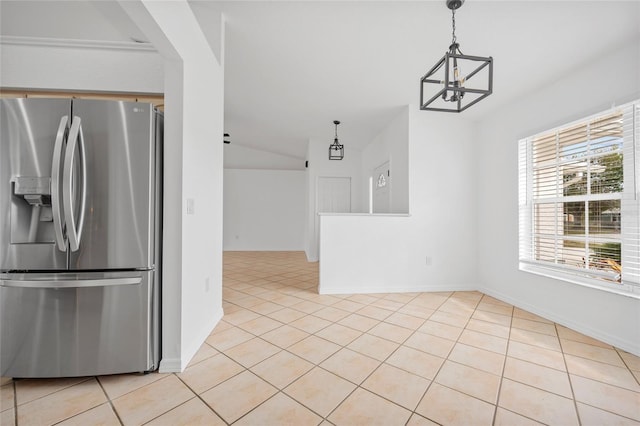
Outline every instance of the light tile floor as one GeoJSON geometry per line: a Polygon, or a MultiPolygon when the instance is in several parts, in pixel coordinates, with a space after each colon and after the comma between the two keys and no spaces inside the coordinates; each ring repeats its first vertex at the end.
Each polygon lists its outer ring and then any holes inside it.
{"type": "Polygon", "coordinates": [[[89,425],[93,424],[210,425],[430,425],[437,424],[521,425],[540,424],[565,425],[640,425],[640,358],[477,292],[345,295],[317,295],[317,264],[306,262],[303,252],[231,252],[224,255],[224,317],[182,374],[123,375],[52,380],[1,380],[1,425],[89,425]]]}

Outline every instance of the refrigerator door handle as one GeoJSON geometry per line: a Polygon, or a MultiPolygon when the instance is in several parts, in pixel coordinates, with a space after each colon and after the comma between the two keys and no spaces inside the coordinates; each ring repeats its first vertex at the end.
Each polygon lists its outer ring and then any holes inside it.
{"type": "Polygon", "coordinates": [[[80,243],[84,220],[84,215],[86,199],[86,165],[84,139],[80,117],[74,116],[72,122],[67,145],[65,156],[63,178],[63,194],[65,221],[67,225],[67,231],[69,243],[71,251],[78,251],[80,243]],[[76,226],[76,219],[74,216],[74,211],[73,170],[73,166],[76,148],[79,154],[81,187],[80,198],[79,218],[76,226]]]}
{"type": "Polygon", "coordinates": [[[62,153],[64,149],[64,139],[68,121],[68,116],[61,116],[61,118],[54,146],[54,150],[52,163],[50,188],[53,220],[53,225],[55,233],[55,239],[58,249],[64,252],[67,248],[67,241],[65,237],[64,220],[61,213],[62,207],[62,200],[60,194],[60,170],[62,163],[62,153]]]}
{"type": "Polygon", "coordinates": [[[73,288],[100,287],[104,287],[126,285],[136,285],[142,283],[142,277],[131,277],[129,278],[113,278],[91,279],[73,280],[75,279],[61,280],[38,280],[0,279],[0,287],[29,288],[43,288],[50,289],[73,288]]]}

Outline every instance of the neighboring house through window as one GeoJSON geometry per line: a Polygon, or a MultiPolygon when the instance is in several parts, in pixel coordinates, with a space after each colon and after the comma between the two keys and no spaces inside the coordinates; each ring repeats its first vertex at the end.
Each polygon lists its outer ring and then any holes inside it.
{"type": "Polygon", "coordinates": [[[640,295],[640,103],[634,102],[519,141],[519,163],[520,269],[574,282],[640,295]]]}

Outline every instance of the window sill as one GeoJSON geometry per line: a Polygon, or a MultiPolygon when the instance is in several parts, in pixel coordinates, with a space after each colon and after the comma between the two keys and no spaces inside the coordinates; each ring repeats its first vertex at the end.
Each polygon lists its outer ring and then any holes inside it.
{"type": "Polygon", "coordinates": [[[640,287],[627,284],[610,284],[597,279],[585,277],[577,276],[573,274],[542,267],[521,262],[518,268],[522,271],[554,279],[560,280],[606,292],[636,299],[640,299],[640,287]]]}

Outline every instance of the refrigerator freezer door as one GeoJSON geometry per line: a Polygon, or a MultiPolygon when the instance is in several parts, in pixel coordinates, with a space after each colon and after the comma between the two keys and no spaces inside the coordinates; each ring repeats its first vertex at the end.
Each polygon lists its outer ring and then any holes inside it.
{"type": "Polygon", "coordinates": [[[83,137],[85,166],[79,160],[73,169],[74,177],[73,201],[75,222],[84,216],[84,221],[77,251],[70,252],[70,270],[98,270],[144,268],[154,268],[155,173],[154,114],[151,104],[88,100],[74,100],[72,107],[74,124],[78,116],[81,120],[80,131],[83,137]],[[82,176],[83,167],[86,171],[86,176],[82,176]],[[83,204],[83,193],[86,197],[83,204]]]}
{"type": "Polygon", "coordinates": [[[67,254],[56,247],[56,224],[59,230],[64,225],[59,222],[60,218],[54,219],[53,207],[58,201],[56,188],[51,188],[52,167],[56,137],[60,136],[59,148],[64,149],[64,139],[67,128],[65,117],[69,116],[71,109],[71,101],[63,99],[20,99],[0,99],[0,271],[15,270],[59,270],[67,268],[67,254]]]}
{"type": "Polygon", "coordinates": [[[0,274],[0,377],[61,377],[84,376],[148,371],[157,368],[158,358],[157,325],[157,290],[154,278],[154,271],[138,272],[97,273],[83,274],[63,273],[47,287],[46,282],[49,277],[36,274],[0,274]],[[19,284],[21,278],[26,284],[22,288],[19,284]],[[31,287],[39,281],[42,285],[31,287]],[[102,286],[96,285],[101,280],[102,286]],[[68,287],[61,287],[62,282],[68,287]]]}

